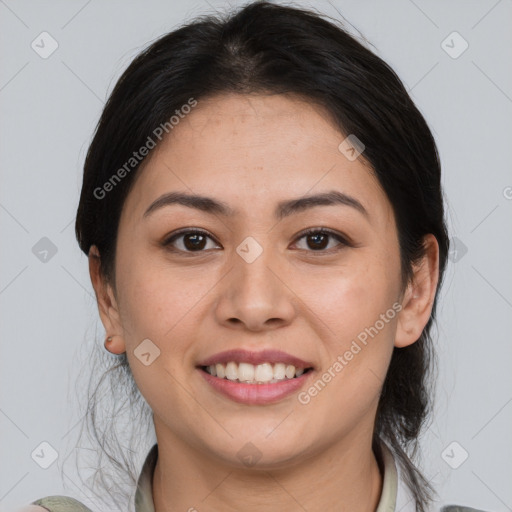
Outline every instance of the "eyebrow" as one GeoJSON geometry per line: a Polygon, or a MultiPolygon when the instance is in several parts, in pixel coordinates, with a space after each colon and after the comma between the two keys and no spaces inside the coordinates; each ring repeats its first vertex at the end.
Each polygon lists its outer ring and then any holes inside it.
{"type": "MultiPolygon", "coordinates": [[[[342,205],[352,207],[368,218],[368,213],[360,201],[350,195],[334,190],[317,194],[279,202],[275,211],[275,217],[280,220],[295,213],[303,211],[313,207],[320,206],[342,205]]],[[[239,212],[223,202],[206,196],[179,192],[171,192],[163,195],[156,199],[148,208],[143,215],[143,218],[147,218],[151,214],[157,210],[172,205],[177,204],[200,210],[207,213],[225,216],[236,216],[239,212]]]]}

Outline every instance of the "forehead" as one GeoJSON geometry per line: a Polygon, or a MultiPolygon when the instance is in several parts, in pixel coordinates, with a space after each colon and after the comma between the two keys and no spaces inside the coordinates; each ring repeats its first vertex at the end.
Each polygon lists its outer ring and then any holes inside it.
{"type": "Polygon", "coordinates": [[[170,133],[147,157],[125,206],[131,212],[141,217],[144,209],[161,194],[176,190],[215,197],[241,211],[257,208],[261,213],[268,208],[273,210],[276,201],[334,189],[357,197],[373,217],[389,216],[390,206],[372,170],[362,157],[350,161],[338,147],[346,136],[335,125],[327,112],[320,106],[299,97],[279,95],[246,95],[228,94],[199,101],[189,114],[183,116],[170,133]]]}

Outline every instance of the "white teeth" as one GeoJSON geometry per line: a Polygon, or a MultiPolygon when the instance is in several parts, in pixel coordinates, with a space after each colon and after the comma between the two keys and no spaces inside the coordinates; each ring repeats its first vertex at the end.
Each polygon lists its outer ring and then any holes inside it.
{"type": "Polygon", "coordinates": [[[206,367],[206,371],[211,375],[221,378],[226,378],[231,381],[238,381],[244,383],[258,384],[273,383],[288,379],[301,376],[305,370],[304,368],[297,368],[293,365],[286,365],[283,363],[276,363],[273,365],[269,363],[263,363],[258,365],[254,365],[247,363],[237,363],[232,361],[225,364],[218,363],[206,367]]]}
{"type": "Polygon", "coordinates": [[[216,376],[220,378],[224,378],[225,376],[225,369],[224,365],[221,364],[217,364],[215,365],[216,369],[216,376]]]}
{"type": "Polygon", "coordinates": [[[229,362],[226,366],[225,375],[227,379],[232,380],[237,380],[238,378],[238,371],[237,364],[233,362],[229,362]]]}
{"type": "Polygon", "coordinates": [[[285,374],[288,379],[290,379],[294,377],[295,373],[295,367],[292,365],[287,365],[286,367],[285,374]]]}
{"type": "Polygon", "coordinates": [[[286,368],[285,364],[281,363],[276,363],[274,366],[274,378],[278,380],[282,380],[286,377],[285,370],[286,368]]]}
{"type": "Polygon", "coordinates": [[[255,375],[254,379],[258,382],[268,382],[273,379],[274,375],[273,374],[273,369],[271,364],[267,363],[264,363],[257,366],[256,367],[255,375]]]}
{"type": "Polygon", "coordinates": [[[244,363],[240,363],[238,366],[238,379],[242,382],[247,381],[245,382],[250,382],[254,380],[255,371],[255,367],[251,364],[244,363]]]}

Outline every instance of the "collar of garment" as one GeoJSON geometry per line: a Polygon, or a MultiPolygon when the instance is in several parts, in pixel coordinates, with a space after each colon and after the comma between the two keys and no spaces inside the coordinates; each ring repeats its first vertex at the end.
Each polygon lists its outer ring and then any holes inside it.
{"type": "MultiPolygon", "coordinates": [[[[381,462],[384,476],[382,490],[380,500],[376,512],[393,512],[396,510],[403,512],[415,511],[415,506],[414,499],[400,477],[400,472],[397,468],[392,453],[386,444],[382,440],[380,444],[382,456],[381,462]]],[[[135,497],[135,512],[155,512],[152,491],[152,484],[153,476],[158,456],[158,445],[155,443],[150,450],[146,458],[138,480],[135,497]]]]}

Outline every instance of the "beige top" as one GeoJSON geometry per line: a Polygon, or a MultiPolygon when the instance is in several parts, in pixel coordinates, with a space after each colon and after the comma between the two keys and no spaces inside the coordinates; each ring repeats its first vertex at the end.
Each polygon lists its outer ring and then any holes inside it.
{"type": "MultiPolygon", "coordinates": [[[[401,479],[401,475],[395,464],[394,457],[386,444],[381,441],[382,454],[383,486],[381,496],[376,512],[415,512],[414,500],[409,490],[401,479]]],[[[158,444],[154,443],[146,457],[138,479],[135,497],[135,512],[155,512],[152,490],[152,480],[158,456],[158,444]]],[[[30,504],[41,506],[51,512],[93,512],[75,499],[65,496],[50,496],[35,501],[30,504]]],[[[485,512],[475,509],[461,506],[451,505],[442,508],[440,512],[485,512]]]]}

